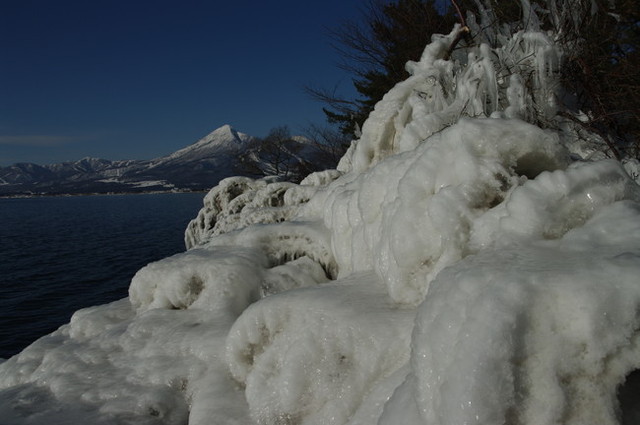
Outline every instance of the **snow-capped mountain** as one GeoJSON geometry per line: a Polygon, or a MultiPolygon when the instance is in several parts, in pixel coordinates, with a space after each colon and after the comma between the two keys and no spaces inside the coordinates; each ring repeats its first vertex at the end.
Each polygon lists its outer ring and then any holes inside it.
{"type": "Polygon", "coordinates": [[[172,164],[182,164],[190,162],[200,162],[204,160],[220,163],[222,158],[230,153],[239,151],[252,137],[243,133],[238,132],[229,125],[224,125],[199,140],[195,143],[177,151],[169,155],[151,161],[150,168],[172,164]]]}
{"type": "Polygon", "coordinates": [[[152,190],[201,190],[209,188],[225,177],[243,173],[235,168],[237,154],[254,138],[238,131],[228,125],[224,125],[192,144],[169,155],[149,160],[125,160],[113,161],[95,158],[84,158],[78,161],[53,164],[43,166],[29,163],[22,163],[0,168],[0,195],[5,196],[24,194],[70,194],[79,193],[136,192],[152,190]]]}

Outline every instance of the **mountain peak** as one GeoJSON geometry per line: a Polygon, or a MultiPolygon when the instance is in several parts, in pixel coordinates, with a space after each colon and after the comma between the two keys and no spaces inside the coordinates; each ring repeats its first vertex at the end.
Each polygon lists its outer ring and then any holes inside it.
{"type": "Polygon", "coordinates": [[[231,134],[235,133],[235,131],[232,126],[228,124],[225,124],[223,125],[212,132],[211,134],[216,133],[222,134],[226,133],[227,134],[231,134]]]}
{"type": "Polygon", "coordinates": [[[218,145],[241,144],[250,137],[242,133],[237,132],[231,125],[226,124],[216,129],[185,149],[187,149],[204,145],[218,145]]]}
{"type": "Polygon", "coordinates": [[[233,152],[235,152],[248,142],[252,137],[237,131],[228,124],[225,124],[200,139],[196,142],[171,154],[171,155],[153,160],[154,166],[176,161],[187,161],[200,160],[206,158],[214,158],[223,155],[229,155],[233,152]]]}
{"type": "Polygon", "coordinates": [[[226,124],[214,130],[191,145],[190,145],[182,149],[187,149],[187,150],[204,145],[217,144],[227,144],[227,143],[240,140],[239,133],[232,127],[228,124],[226,124]]]}

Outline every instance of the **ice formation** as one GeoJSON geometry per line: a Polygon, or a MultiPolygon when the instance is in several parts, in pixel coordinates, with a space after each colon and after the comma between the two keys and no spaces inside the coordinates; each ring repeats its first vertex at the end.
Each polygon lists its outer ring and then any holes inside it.
{"type": "Polygon", "coordinates": [[[640,419],[639,379],[640,359],[640,188],[628,174],[638,172],[637,162],[587,161],[570,132],[540,128],[534,124],[554,116],[555,69],[563,54],[546,33],[519,32],[492,49],[485,43],[461,58],[444,59],[457,27],[450,35],[434,38],[419,62],[407,65],[412,77],[393,88],[376,107],[337,169],[313,174],[297,185],[269,180],[226,178],[204,198],[204,207],[185,232],[187,252],[147,265],[133,277],[128,299],[76,312],[71,322],[0,365],[0,416],[2,424],[354,424],[484,424],[537,425],[636,424],[640,419]]]}

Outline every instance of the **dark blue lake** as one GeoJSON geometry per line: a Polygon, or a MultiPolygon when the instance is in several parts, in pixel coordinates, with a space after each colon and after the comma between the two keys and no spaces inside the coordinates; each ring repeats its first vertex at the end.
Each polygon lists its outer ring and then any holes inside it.
{"type": "Polygon", "coordinates": [[[89,306],[107,303],[127,296],[129,283],[135,272],[148,263],[184,251],[184,231],[189,221],[196,216],[202,205],[203,193],[183,193],[179,194],[152,194],[64,197],[50,197],[19,199],[0,199],[0,358],[7,358],[17,353],[36,339],[51,332],[69,320],[74,311],[89,306]]]}

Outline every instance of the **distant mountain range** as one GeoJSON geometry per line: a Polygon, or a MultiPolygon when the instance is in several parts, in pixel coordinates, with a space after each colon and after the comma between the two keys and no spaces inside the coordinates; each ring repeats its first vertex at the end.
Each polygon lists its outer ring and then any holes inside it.
{"type": "Polygon", "coordinates": [[[237,159],[254,138],[245,134],[238,132],[227,124],[217,129],[195,143],[166,156],[150,160],[126,160],[114,161],[92,158],[85,158],[78,161],[38,166],[31,163],[20,163],[5,167],[0,167],[0,196],[25,196],[47,194],[127,193],[155,191],[193,191],[209,189],[222,179],[237,174],[243,174],[237,167],[237,159]]]}

